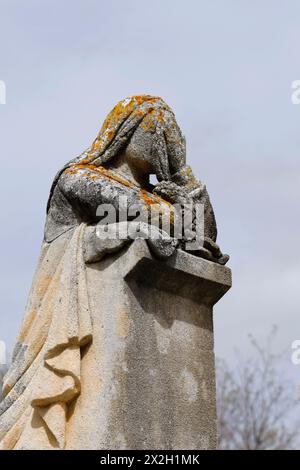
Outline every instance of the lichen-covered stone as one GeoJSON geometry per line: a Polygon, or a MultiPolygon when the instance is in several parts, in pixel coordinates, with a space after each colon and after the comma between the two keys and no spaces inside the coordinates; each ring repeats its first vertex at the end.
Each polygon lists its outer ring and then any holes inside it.
{"type": "Polygon", "coordinates": [[[44,238],[39,261],[11,365],[4,382],[4,398],[0,406],[0,444],[2,449],[112,449],[215,448],[216,432],[212,307],[231,285],[230,270],[222,265],[228,260],[216,243],[216,221],[206,188],[186,165],[185,142],[172,111],[160,98],[143,95],[123,100],[111,111],[90,148],[62,168],[55,177],[48,202],[44,238]],[[174,233],[167,233],[163,228],[168,220],[174,225],[176,204],[185,204],[197,201],[204,206],[204,227],[203,244],[193,255],[186,252],[185,243],[174,233]],[[118,217],[108,227],[108,237],[98,237],[99,207],[110,203],[118,217]],[[138,207],[147,218],[139,223],[126,209],[138,207]],[[149,182],[149,174],[155,174],[159,182],[154,188],[149,182]],[[109,237],[117,225],[119,230],[117,237],[109,237]],[[126,220],[119,220],[125,209],[126,220]]]}

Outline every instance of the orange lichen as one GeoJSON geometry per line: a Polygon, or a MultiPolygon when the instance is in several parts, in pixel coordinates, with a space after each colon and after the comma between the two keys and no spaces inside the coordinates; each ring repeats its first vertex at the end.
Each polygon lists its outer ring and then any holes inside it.
{"type": "Polygon", "coordinates": [[[110,170],[101,166],[90,165],[82,164],[75,164],[65,170],[65,173],[72,174],[80,174],[80,170],[85,170],[87,169],[91,171],[83,175],[90,179],[95,180],[103,177],[123,185],[129,188],[134,189],[138,189],[139,195],[143,201],[147,209],[153,209],[162,214],[165,213],[169,213],[170,215],[171,222],[175,221],[174,220],[174,209],[171,203],[165,200],[159,196],[151,193],[145,190],[140,188],[124,178],[114,173],[110,170]]]}
{"type": "Polygon", "coordinates": [[[170,217],[170,221],[173,225],[175,217],[175,215],[174,206],[173,208],[172,204],[162,198],[161,197],[148,192],[145,190],[141,189],[140,191],[140,195],[144,202],[144,203],[148,210],[149,210],[157,212],[157,216],[159,217],[159,215],[163,216],[167,215],[170,217]]]}
{"type": "Polygon", "coordinates": [[[141,124],[141,127],[144,131],[154,133],[156,129],[155,110],[150,110],[150,112],[146,115],[141,124]]]}
{"type": "Polygon", "coordinates": [[[135,123],[141,120],[141,125],[144,130],[148,132],[155,132],[157,123],[164,123],[164,111],[172,112],[168,106],[158,97],[153,97],[149,95],[137,95],[130,98],[127,98],[119,102],[108,115],[104,122],[98,135],[92,144],[90,148],[85,154],[81,163],[90,163],[96,158],[103,154],[108,147],[117,135],[121,127],[129,117],[135,123]]]}
{"type": "Polygon", "coordinates": [[[87,169],[91,171],[84,173],[84,176],[93,180],[103,177],[111,180],[129,188],[137,190],[146,207],[150,209],[153,207],[165,213],[170,212],[174,220],[174,208],[169,202],[140,188],[121,176],[103,166],[112,158],[115,156],[120,149],[117,141],[115,146],[114,139],[118,139],[118,133],[121,133],[120,141],[123,145],[123,139],[130,135],[130,131],[140,125],[144,131],[153,133],[157,132],[159,126],[161,126],[168,142],[173,146],[182,146],[182,142],[173,113],[166,103],[160,98],[147,95],[137,95],[121,101],[114,107],[105,120],[98,135],[89,150],[83,153],[78,164],[72,164],[65,172],[72,174],[81,174],[81,170],[87,169]],[[122,135],[123,125],[127,126],[122,135]]]}
{"type": "Polygon", "coordinates": [[[83,175],[91,179],[98,179],[101,177],[105,177],[109,179],[117,182],[125,186],[134,189],[135,185],[124,178],[111,172],[110,170],[105,168],[102,166],[97,166],[90,164],[85,164],[79,163],[81,164],[75,164],[65,170],[65,173],[72,174],[79,174],[79,170],[87,170],[85,169],[91,170],[95,174],[87,173],[83,175]]]}
{"type": "Polygon", "coordinates": [[[167,207],[171,207],[171,204],[167,201],[162,198],[143,189],[140,189],[140,194],[146,205],[150,207],[150,206],[155,205],[159,205],[163,204],[169,206],[167,207]]]}

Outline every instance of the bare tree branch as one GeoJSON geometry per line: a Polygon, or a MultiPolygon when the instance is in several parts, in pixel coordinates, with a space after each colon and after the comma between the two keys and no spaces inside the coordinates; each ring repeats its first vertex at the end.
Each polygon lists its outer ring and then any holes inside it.
{"type": "Polygon", "coordinates": [[[231,370],[224,360],[217,360],[217,397],[219,432],[219,448],[224,449],[292,449],[299,447],[299,437],[300,423],[294,421],[292,414],[297,406],[299,412],[300,405],[296,398],[293,388],[289,382],[284,379],[280,370],[280,364],[284,353],[275,355],[272,351],[272,343],[276,334],[276,328],[274,328],[268,338],[265,346],[260,345],[255,338],[249,337],[254,350],[254,354],[251,360],[239,360],[236,370],[231,370]]]}

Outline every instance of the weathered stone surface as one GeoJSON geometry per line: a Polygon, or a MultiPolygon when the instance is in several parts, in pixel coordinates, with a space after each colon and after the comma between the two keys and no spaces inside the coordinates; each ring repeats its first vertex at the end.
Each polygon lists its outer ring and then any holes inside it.
{"type": "Polygon", "coordinates": [[[230,270],[223,266],[229,260],[216,243],[217,227],[212,206],[206,189],[186,164],[185,141],[171,109],[161,98],[142,95],[122,100],[107,117],[98,135],[88,150],[64,166],[55,177],[48,200],[44,239],[25,314],[17,340],[11,366],[4,380],[4,398],[0,405],[0,448],[5,449],[153,449],[176,448],[207,449],[216,447],[216,423],[212,307],[231,285],[230,270]],[[106,223],[107,231],[113,233],[116,226],[122,232],[128,226],[125,236],[99,237],[99,207],[103,209],[109,205],[117,217],[106,223]],[[175,204],[185,204],[184,213],[190,215],[190,225],[183,238],[175,228],[175,204]],[[199,219],[194,203],[204,208],[203,229],[196,249],[185,242],[193,240],[193,230],[199,219]],[[137,222],[132,211],[135,206],[147,215],[145,220],[137,222]],[[136,227],[140,237],[148,233],[147,240],[132,239],[129,231],[136,227]],[[155,173],[159,182],[156,186],[150,184],[148,177],[155,173]],[[165,229],[167,221],[171,222],[169,231],[165,229]]]}
{"type": "Polygon", "coordinates": [[[216,447],[216,417],[212,306],[231,286],[231,271],[227,268],[180,251],[165,262],[157,260],[152,256],[144,240],[137,240],[120,254],[88,267],[88,274],[94,313],[94,338],[92,346],[84,352],[82,360],[82,390],[68,424],[68,448],[149,449],[208,449],[216,447]]]}

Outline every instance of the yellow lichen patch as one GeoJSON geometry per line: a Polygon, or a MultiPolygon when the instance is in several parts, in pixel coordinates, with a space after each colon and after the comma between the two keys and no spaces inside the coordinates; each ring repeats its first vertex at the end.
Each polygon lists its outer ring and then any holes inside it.
{"type": "Polygon", "coordinates": [[[108,115],[103,124],[101,130],[99,134],[92,145],[90,154],[92,154],[96,151],[102,150],[103,152],[105,146],[106,146],[112,141],[116,134],[120,126],[131,113],[137,108],[137,112],[142,112],[138,108],[144,101],[148,101],[147,96],[143,96],[141,95],[126,99],[119,102],[108,115]]]}
{"type": "Polygon", "coordinates": [[[154,133],[156,129],[157,123],[162,124],[164,121],[164,116],[166,109],[170,112],[169,108],[164,109],[164,110],[160,107],[154,108],[156,107],[152,108],[149,108],[148,112],[144,118],[141,124],[141,127],[144,131],[154,133]]]}
{"type": "Polygon", "coordinates": [[[170,203],[159,196],[148,192],[142,189],[140,191],[140,195],[146,206],[146,207],[152,211],[152,214],[157,213],[158,218],[160,213],[162,217],[169,216],[171,224],[173,224],[175,216],[174,212],[174,208],[171,203],[170,203]]]}
{"type": "Polygon", "coordinates": [[[138,190],[139,197],[143,202],[146,208],[154,214],[157,218],[161,215],[162,217],[169,216],[171,224],[174,224],[175,212],[173,205],[159,196],[151,193],[143,189],[139,188],[131,182],[102,166],[97,166],[90,164],[75,164],[65,170],[65,173],[81,175],[81,170],[90,170],[90,172],[85,172],[83,176],[93,180],[103,177],[132,189],[138,190]]]}
{"type": "Polygon", "coordinates": [[[156,121],[155,110],[150,110],[149,112],[144,118],[141,124],[141,128],[146,132],[149,132],[154,133],[156,129],[156,121]]]}
{"type": "Polygon", "coordinates": [[[141,197],[145,203],[146,206],[149,207],[156,204],[159,204],[164,201],[163,200],[157,196],[152,194],[147,191],[143,189],[140,189],[140,193],[141,197]]]}
{"type": "Polygon", "coordinates": [[[84,176],[90,179],[99,179],[100,177],[104,177],[119,183],[125,186],[134,189],[135,185],[124,178],[114,173],[108,169],[101,166],[97,166],[90,164],[85,164],[79,163],[81,164],[76,164],[65,170],[65,173],[72,174],[80,174],[80,170],[92,170],[93,174],[89,173],[85,173],[84,176]]]}
{"type": "Polygon", "coordinates": [[[103,124],[99,133],[93,142],[90,149],[86,152],[86,156],[81,163],[89,163],[100,155],[102,155],[115,138],[123,123],[132,115],[132,122],[142,121],[141,125],[145,131],[155,132],[157,122],[162,123],[164,120],[165,109],[172,113],[169,107],[159,97],[155,97],[148,95],[136,95],[121,101],[116,105],[108,115],[103,124]]]}
{"type": "Polygon", "coordinates": [[[105,168],[101,166],[96,167],[95,165],[94,167],[94,171],[96,171],[102,175],[103,176],[119,183],[125,186],[130,188],[134,188],[136,186],[135,185],[124,178],[120,177],[122,176],[117,175],[108,169],[105,168]]]}

